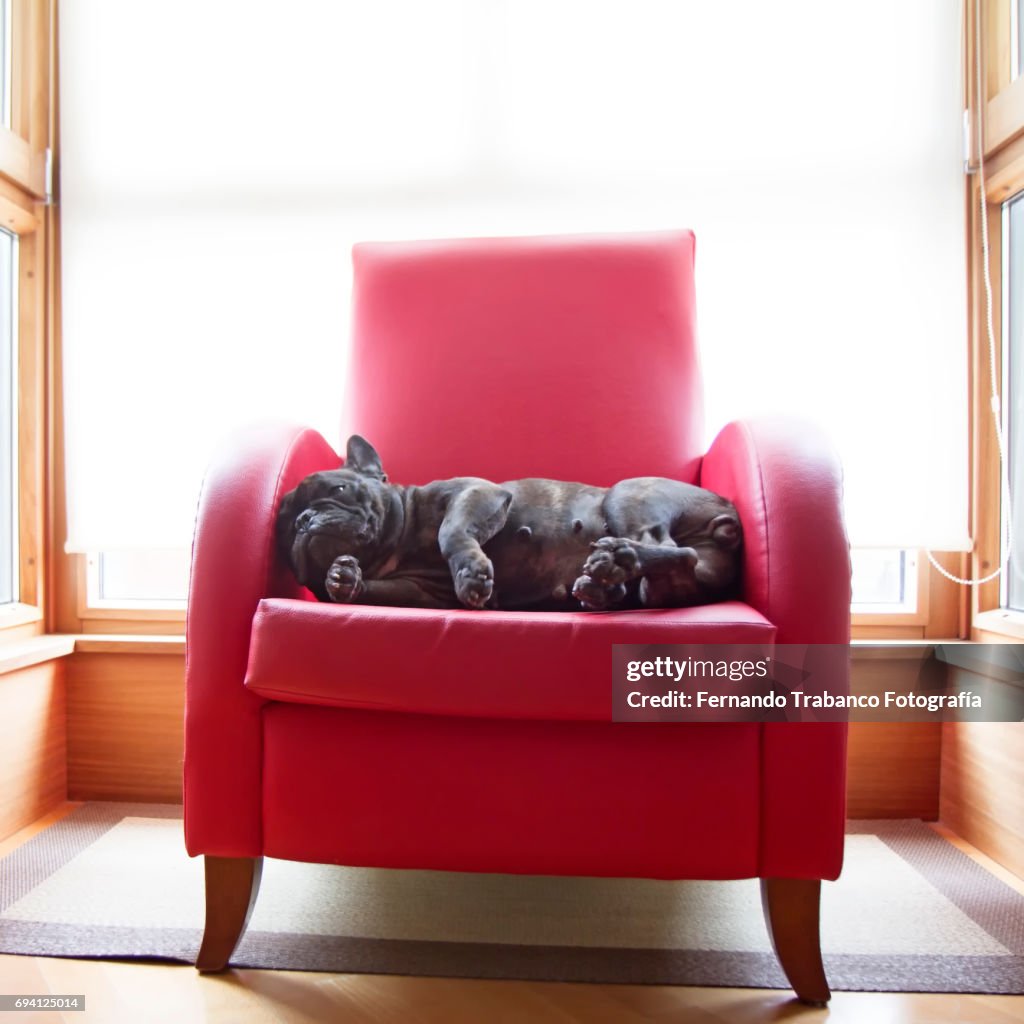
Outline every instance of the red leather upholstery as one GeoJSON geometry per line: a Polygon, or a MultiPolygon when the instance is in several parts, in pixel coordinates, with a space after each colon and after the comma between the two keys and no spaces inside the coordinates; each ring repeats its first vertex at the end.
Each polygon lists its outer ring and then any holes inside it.
{"type": "Polygon", "coordinates": [[[795,419],[776,417],[734,422],[722,430],[703,459],[699,484],[734,501],[744,530],[744,598],[778,627],[778,642],[808,644],[849,643],[850,575],[849,547],[841,515],[842,479],[836,455],[813,424],[795,419]]]}
{"type": "Polygon", "coordinates": [[[261,598],[268,593],[299,595],[300,590],[274,558],[274,517],[279,498],[310,472],[339,465],[340,460],[318,433],[305,429],[264,424],[229,439],[208,471],[200,498],[193,548],[187,619],[184,796],[187,844],[192,852],[228,856],[261,848],[262,700],[243,688],[253,616],[261,598]]]}
{"type": "MultiPolygon", "coordinates": [[[[325,863],[501,872],[668,878],[741,878],[759,874],[760,735],[757,723],[718,725],[518,721],[415,715],[270,704],[265,709],[264,850],[271,856],[325,863]]],[[[815,809],[805,808],[810,823],[815,809]]]]}
{"type": "Polygon", "coordinates": [[[359,433],[372,441],[392,479],[411,484],[469,474],[498,481],[537,476],[607,486],[632,475],[662,475],[695,482],[702,452],[702,392],[697,353],[693,278],[694,236],[689,231],[631,236],[361,244],[354,249],[355,288],[349,382],[341,434],[359,433]]]}
{"type": "MultiPolygon", "coordinates": [[[[734,422],[721,431],[702,462],[700,484],[734,501],[744,529],[744,598],[776,626],[778,644],[848,644],[850,633],[850,571],[849,548],[841,515],[841,471],[834,452],[813,424],[796,419],[774,418],[734,422]]],[[[836,878],[841,867],[845,798],[846,724],[766,723],[763,727],[763,819],[762,876],[836,878]],[[822,827],[806,830],[807,813],[813,807],[822,827]],[[793,844],[796,834],[803,836],[802,844],[793,844]]],[[[804,665],[813,671],[813,646],[804,665]]]]}
{"type": "Polygon", "coordinates": [[[591,616],[428,612],[319,605],[287,578],[273,556],[276,503],[304,474],[340,463],[333,447],[312,431],[269,426],[232,441],[208,473],[197,522],[188,621],[185,789],[186,839],[190,853],[455,869],[671,877],[835,877],[841,866],[845,779],[845,728],[829,724],[614,724],[608,720],[611,642],[723,641],[775,633],[779,643],[845,643],[848,638],[849,570],[835,459],[811,428],[773,419],[730,425],[700,460],[701,395],[694,333],[693,236],[680,232],[646,236],[468,241],[360,246],[355,253],[355,309],[345,429],[364,433],[380,451],[391,478],[408,483],[466,473],[501,479],[537,474],[604,484],[632,475],[659,474],[700,482],[735,501],[747,535],[742,601],[713,608],[591,616]]]}
{"type": "Polygon", "coordinates": [[[763,616],[739,601],[701,607],[601,614],[577,613],[443,611],[334,605],[269,599],[261,602],[254,620],[246,687],[267,699],[315,705],[487,718],[514,718],[610,722],[612,718],[612,692],[609,675],[612,644],[704,643],[771,644],[776,630],[763,616]]]}

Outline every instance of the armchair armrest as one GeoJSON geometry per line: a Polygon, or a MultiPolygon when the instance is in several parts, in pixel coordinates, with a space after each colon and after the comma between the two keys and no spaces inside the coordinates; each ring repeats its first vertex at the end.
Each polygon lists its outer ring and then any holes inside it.
{"type": "Polygon", "coordinates": [[[721,431],[702,462],[700,484],[735,503],[744,531],[743,598],[777,626],[777,642],[799,644],[848,643],[850,632],[850,570],[849,547],[842,516],[842,477],[837,457],[820,430],[813,423],[784,417],[767,417],[732,422],[721,431]]]}
{"type": "Polygon", "coordinates": [[[300,589],[283,575],[275,557],[275,519],[280,497],[311,472],[340,465],[341,459],[319,433],[307,428],[270,424],[245,429],[232,436],[218,451],[206,475],[200,499],[193,545],[186,632],[185,789],[185,832],[188,851],[224,856],[256,856],[261,854],[261,700],[243,688],[253,614],[264,596],[298,595],[300,589]]]}
{"type": "MultiPolygon", "coordinates": [[[[772,417],[733,422],[723,429],[703,460],[700,483],[735,503],[744,529],[744,599],[776,625],[779,644],[848,644],[850,633],[850,559],[841,506],[842,477],[838,460],[819,428],[802,420],[772,417]]],[[[837,878],[842,865],[845,813],[846,723],[782,723],[762,724],[762,803],[760,876],[837,878]]],[[[833,683],[840,692],[848,687],[848,674],[833,683]]],[[[814,647],[808,648],[807,659],[815,658],[814,647]]]]}

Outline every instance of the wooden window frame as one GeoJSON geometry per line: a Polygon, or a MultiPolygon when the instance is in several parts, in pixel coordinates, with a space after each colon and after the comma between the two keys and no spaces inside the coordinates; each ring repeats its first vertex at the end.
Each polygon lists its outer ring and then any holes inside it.
{"type": "Polygon", "coordinates": [[[53,43],[51,28],[55,4],[36,0],[12,0],[11,81],[11,127],[0,126],[0,224],[18,237],[17,442],[19,600],[0,608],[0,643],[38,635],[47,628],[47,546],[49,510],[48,444],[50,417],[49,352],[50,323],[48,303],[53,284],[54,220],[47,196],[47,170],[54,115],[52,94],[53,43]]]}
{"type": "Polygon", "coordinates": [[[11,63],[11,128],[0,126],[0,174],[28,196],[43,200],[47,194],[47,151],[51,134],[51,89],[52,43],[51,26],[55,11],[54,3],[43,0],[11,0],[12,18],[11,63]]]}
{"type": "MultiPolygon", "coordinates": [[[[1003,311],[1003,203],[1024,191],[1024,75],[1015,78],[1011,66],[1011,12],[1013,0],[968,0],[965,6],[965,67],[972,122],[982,116],[985,180],[985,211],[989,240],[988,268],[992,291],[992,319],[996,342],[996,375],[1002,401],[1003,311]],[[982,97],[976,96],[976,20],[981,17],[982,97]]],[[[968,243],[970,337],[972,470],[971,491],[972,526],[975,545],[970,567],[972,576],[983,577],[992,572],[1001,560],[1001,474],[996,434],[990,409],[989,357],[986,318],[979,176],[975,173],[969,182],[968,243]]],[[[1001,607],[1001,578],[970,589],[970,638],[979,641],[1024,640],[1024,613],[1001,607]]],[[[978,157],[972,132],[971,159],[976,166],[978,157]]]]}
{"type": "MultiPolygon", "coordinates": [[[[916,552],[917,564],[917,590],[915,610],[911,612],[883,612],[853,613],[851,620],[851,637],[855,640],[917,640],[962,637],[967,607],[958,587],[942,576],[930,563],[924,549],[916,552]]],[[[956,575],[962,575],[965,570],[965,556],[955,552],[932,554],[943,568],[956,575]]]]}
{"type": "Polygon", "coordinates": [[[140,608],[128,604],[118,605],[113,602],[98,604],[89,604],[88,555],[79,554],[72,556],[75,579],[76,606],[79,624],[78,631],[82,633],[127,634],[184,634],[186,611],[183,606],[175,607],[173,602],[140,602],[140,608]]]}

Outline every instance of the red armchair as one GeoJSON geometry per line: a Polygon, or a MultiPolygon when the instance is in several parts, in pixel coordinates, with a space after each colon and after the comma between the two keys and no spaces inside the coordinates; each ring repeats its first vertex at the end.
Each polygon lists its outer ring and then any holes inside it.
{"type": "Polygon", "coordinates": [[[542,475],[606,485],[631,475],[662,475],[702,484],[735,502],[745,531],[743,599],[704,607],[595,614],[411,610],[320,604],[294,582],[274,551],[277,502],[306,474],[341,463],[332,445],[310,429],[267,427],[245,432],[227,446],[207,474],[196,527],[187,628],[185,825],[188,853],[206,856],[207,924],[197,966],[207,972],[226,966],[256,896],[262,856],[326,863],[475,871],[707,879],[761,878],[766,921],[783,968],[800,998],[817,1003],[829,999],[818,943],[819,880],[838,877],[843,849],[846,732],[843,724],[721,723],[613,724],[609,658],[612,643],[847,643],[849,634],[849,559],[840,506],[840,473],[833,454],[809,425],[785,420],[742,421],[726,427],[706,454],[701,449],[702,396],[695,333],[692,233],[371,244],[356,246],[352,343],[343,433],[363,433],[381,453],[391,478],[406,484],[468,473],[496,480],[542,475]]]}

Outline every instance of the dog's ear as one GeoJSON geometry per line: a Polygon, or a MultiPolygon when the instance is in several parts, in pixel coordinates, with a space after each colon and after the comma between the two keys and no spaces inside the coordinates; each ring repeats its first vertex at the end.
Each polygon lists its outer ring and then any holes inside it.
{"type": "Polygon", "coordinates": [[[742,533],[739,522],[735,516],[728,514],[723,514],[714,518],[710,524],[711,535],[719,547],[730,551],[735,550],[739,547],[742,540],[742,533]]]}
{"type": "Polygon", "coordinates": [[[348,441],[346,451],[345,468],[386,481],[387,477],[383,470],[380,457],[372,445],[359,435],[352,435],[348,441]]]}

